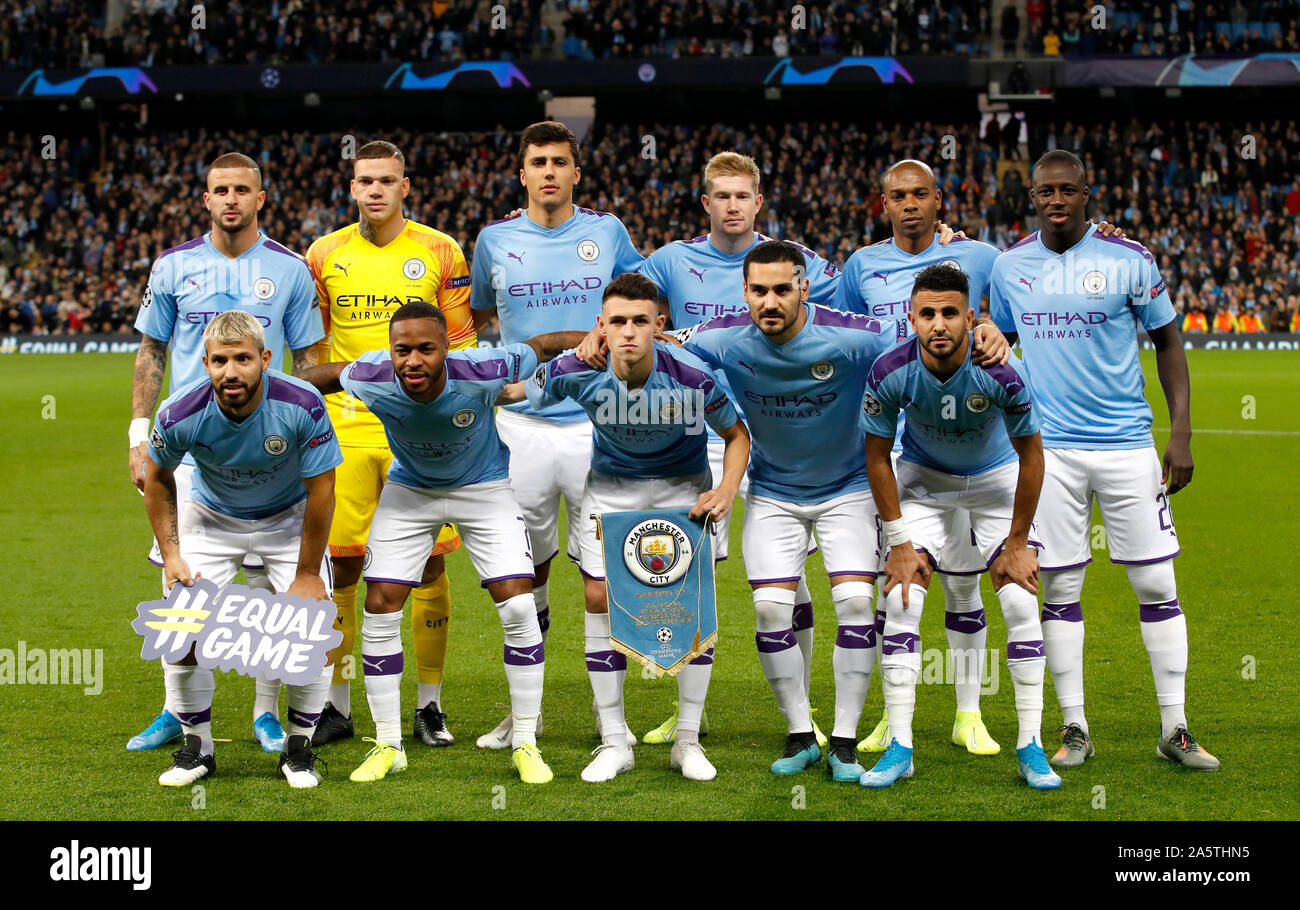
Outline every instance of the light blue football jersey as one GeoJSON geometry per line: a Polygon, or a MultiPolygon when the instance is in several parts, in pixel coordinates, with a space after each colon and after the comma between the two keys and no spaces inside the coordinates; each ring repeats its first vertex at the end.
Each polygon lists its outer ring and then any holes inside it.
{"type": "Polygon", "coordinates": [[[446,385],[435,400],[425,403],[413,401],[398,380],[388,351],[370,351],[343,369],[339,380],[348,393],[359,399],[380,419],[394,457],[388,475],[389,480],[415,488],[448,488],[505,479],[508,475],[509,451],[499,437],[493,415],[494,403],[504,386],[527,376],[539,364],[533,348],[523,344],[509,344],[499,348],[474,348],[448,353],[445,363],[446,385]]]}
{"type": "Polygon", "coordinates": [[[922,252],[914,255],[900,250],[892,238],[854,251],[846,263],[834,305],[838,309],[868,315],[881,320],[899,320],[899,340],[912,333],[907,317],[915,275],[924,268],[941,263],[956,266],[966,275],[970,283],[969,304],[978,313],[982,296],[987,294],[993,263],[999,253],[994,246],[978,241],[955,237],[948,245],[941,245],[935,240],[922,252]]]}
{"type": "Polygon", "coordinates": [[[923,363],[918,337],[913,335],[880,356],[869,370],[859,425],[865,434],[893,438],[899,412],[906,418],[901,459],[953,475],[976,475],[1019,460],[1008,436],[1031,436],[1041,429],[1021,363],[1014,357],[1004,364],[986,369],[973,365],[969,353],[955,374],[941,382],[923,363]]]}
{"type": "Polygon", "coordinates": [[[260,519],[279,513],[307,496],[301,478],[318,476],[340,465],[343,459],[321,396],[312,385],[273,369],[263,372],[263,398],[255,411],[241,422],[234,422],[220,410],[212,383],[206,373],[169,396],[159,407],[147,449],[151,458],[161,467],[174,470],[188,453],[196,466],[190,496],[215,511],[241,519],[260,519]]]}
{"type": "Polygon", "coordinates": [[[1152,412],[1144,394],[1145,383],[1139,360],[1137,328],[1140,323],[1148,332],[1172,322],[1176,315],[1152,255],[1137,242],[1099,235],[1091,224],[1078,244],[1060,255],[1045,248],[1037,231],[1000,255],[994,265],[990,290],[991,316],[1005,333],[1018,332],[1024,362],[1041,418],[1045,448],[1130,449],[1152,447],[1152,412]]]}
{"type": "Polygon", "coordinates": [[[232,260],[217,251],[208,234],[165,251],[154,263],[134,328],[143,334],[169,344],[170,388],[173,392],[206,375],[202,362],[204,351],[202,336],[207,323],[221,312],[239,308],[253,315],[264,328],[266,348],[272,351],[272,368],[280,368],[286,349],[305,348],[326,337],[316,299],[314,281],[304,258],[260,234],[256,243],[240,257],[232,260]]]}
{"type": "Polygon", "coordinates": [[[806,303],[806,323],[797,335],[783,345],[774,344],[753,322],[748,313],[719,317],[678,333],[687,349],[726,376],[737,398],[743,403],[752,441],[749,469],[750,490],[762,496],[797,503],[822,502],[848,493],[866,490],[864,435],[858,427],[857,413],[861,406],[869,366],[893,343],[893,324],[806,303]]]}
{"type": "Polygon", "coordinates": [[[721,430],[734,425],[739,417],[713,371],[697,357],[672,345],[654,342],[654,368],[642,388],[631,392],[608,364],[604,370],[593,370],[570,351],[540,367],[525,385],[528,401],[540,409],[566,398],[576,401],[593,422],[592,470],[616,477],[666,478],[692,475],[709,470],[705,426],[721,430]]]}
{"type": "MultiPolygon", "coordinates": [[[[682,329],[721,315],[749,312],[743,290],[743,261],[757,243],[774,239],[755,232],[753,242],[742,251],[732,255],[723,254],[712,242],[709,235],[672,242],[658,249],[645,259],[640,271],[655,284],[662,296],[668,299],[673,329],[682,329]]],[[[809,283],[809,303],[832,305],[841,279],[835,266],[811,250],[798,244],[792,244],[805,253],[809,283]]]]}
{"type": "MultiPolygon", "coordinates": [[[[475,244],[471,288],[472,309],[496,308],[503,344],[515,344],[545,333],[561,331],[589,331],[595,327],[605,285],[619,274],[636,271],[643,261],[620,220],[616,216],[574,206],[574,215],[556,228],[545,229],[534,222],[526,213],[489,223],[482,229],[475,244]]],[[[574,422],[585,417],[581,407],[567,399],[539,412],[527,401],[508,406],[511,410],[564,422],[574,422]]]]}

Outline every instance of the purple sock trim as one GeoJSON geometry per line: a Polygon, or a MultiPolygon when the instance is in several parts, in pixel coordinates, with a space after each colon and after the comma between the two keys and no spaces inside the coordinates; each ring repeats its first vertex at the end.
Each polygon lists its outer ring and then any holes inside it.
{"type": "Polygon", "coordinates": [[[920,636],[914,633],[904,632],[890,635],[883,635],[881,639],[881,655],[889,655],[901,653],[919,653],[920,636]]]}
{"type": "Polygon", "coordinates": [[[517,647],[508,645],[504,645],[504,660],[506,664],[521,666],[528,666],[542,664],[545,659],[545,650],[543,641],[536,644],[524,647],[517,647]]]}
{"type": "Polygon", "coordinates": [[[886,612],[883,610],[876,610],[874,626],[878,638],[883,637],[886,618],[886,612]]]}
{"type": "Polygon", "coordinates": [[[760,653],[774,653],[792,648],[797,645],[797,640],[794,635],[794,629],[790,629],[768,632],[757,632],[755,636],[757,647],[760,653]]]}
{"type": "Polygon", "coordinates": [[[547,607],[537,613],[537,618],[540,629],[544,635],[548,631],[550,624],[550,609],[547,607]]]}
{"type": "Polygon", "coordinates": [[[1176,598],[1170,601],[1154,604],[1139,604],[1140,622],[1158,622],[1167,620],[1184,614],[1179,607],[1179,602],[1176,598]]]}
{"type": "Polygon", "coordinates": [[[404,656],[402,652],[387,655],[377,656],[366,655],[363,651],[362,659],[364,676],[381,676],[401,674],[404,668],[404,656]]]}
{"type": "Polygon", "coordinates": [[[1066,604],[1058,604],[1044,603],[1042,608],[1041,621],[1046,622],[1051,620],[1073,622],[1083,622],[1080,601],[1066,604]]]}
{"type": "Polygon", "coordinates": [[[689,662],[692,665],[710,665],[713,663],[714,655],[714,648],[711,647],[701,655],[689,662]]]}
{"type": "Polygon", "coordinates": [[[190,712],[176,711],[176,718],[182,726],[196,726],[205,723],[210,723],[211,719],[211,706],[196,712],[190,712]]]}
{"type": "Polygon", "coordinates": [[[315,713],[309,713],[303,712],[291,706],[288,710],[287,717],[290,724],[302,727],[315,727],[318,723],[321,715],[319,712],[315,713]]]}
{"type": "Polygon", "coordinates": [[[1045,657],[1043,640],[1026,640],[1024,641],[1008,641],[1006,660],[1023,660],[1045,657]]]}
{"type": "Polygon", "coordinates": [[[596,672],[610,672],[626,670],[627,666],[627,658],[622,652],[611,650],[585,653],[585,658],[588,670],[596,672]]]}
{"type": "Polygon", "coordinates": [[[873,625],[839,625],[835,642],[836,647],[848,649],[869,649],[876,646],[876,631],[873,625]]]}
{"type": "Polygon", "coordinates": [[[813,604],[810,602],[800,604],[796,604],[794,608],[793,617],[793,630],[797,632],[805,629],[809,629],[813,627],[813,604]]]}
{"type": "Polygon", "coordinates": [[[984,609],[980,608],[974,611],[966,612],[945,612],[945,628],[951,631],[968,634],[972,634],[986,627],[987,623],[984,609]]]}

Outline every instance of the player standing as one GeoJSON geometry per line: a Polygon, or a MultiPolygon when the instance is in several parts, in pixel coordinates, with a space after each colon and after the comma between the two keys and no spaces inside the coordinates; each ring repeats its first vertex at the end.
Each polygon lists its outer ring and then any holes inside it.
{"type": "MultiPolygon", "coordinates": [[[[160,396],[164,371],[170,365],[170,389],[174,392],[203,376],[203,328],[219,313],[235,308],[253,314],[263,328],[266,346],[277,369],[283,363],[286,344],[291,350],[295,374],[314,363],[311,347],[324,336],[319,314],[315,311],[311,277],[302,257],[266,237],[258,228],[258,215],[265,201],[260,169],[253,158],[232,152],[216,158],[207,170],[203,200],[213,223],[210,233],[165,251],[154,263],[134,328],[142,334],[133,375],[129,463],[132,482],[143,491],[149,419],[160,396]]],[[[286,736],[278,718],[279,682],[257,679],[253,713],[253,733],[265,751],[280,752],[286,736]]],[[[154,749],[183,735],[173,705],[168,704],[144,731],[128,740],[127,750],[154,749]]],[[[180,502],[187,500],[194,468],[194,458],[188,454],[174,472],[180,502]]],[[[251,555],[243,567],[250,586],[266,587],[266,576],[256,558],[251,555]]],[[[149,560],[161,567],[162,554],[155,540],[149,560]]],[[[175,671],[163,661],[164,676],[175,671]]]]}
{"type": "MultiPolygon", "coordinates": [[[[260,557],[274,591],[315,599],[329,599],[325,547],[333,506],[334,471],[342,457],[321,396],[307,383],[269,368],[273,360],[256,317],[234,309],[214,317],[203,333],[205,376],[184,385],[162,403],[150,438],[144,491],[147,511],[163,555],[164,588],[178,582],[189,586],[199,574],[221,587],[232,582],[247,552],[260,557]],[[180,502],[173,473],[187,453],[193,454],[195,469],[189,498],[180,502]]],[[[184,744],[158,782],[165,786],[187,786],[216,769],[210,719],[216,673],[197,665],[192,650],[164,676],[169,698],[183,729],[184,744]]],[[[314,788],[318,783],[310,738],[322,711],[332,669],[327,665],[314,683],[287,686],[289,728],[279,767],[292,788],[314,788]]]]}
{"type": "Polygon", "coordinates": [[[746,421],[753,439],[742,546],[757,617],[756,643],[764,672],[789,729],[783,756],[771,764],[773,774],[796,774],[823,758],[813,730],[804,678],[805,667],[792,630],[795,593],[815,527],[830,582],[838,626],[833,662],[836,690],[835,721],[829,743],[829,772],[836,781],[857,781],[863,772],[855,753],[856,730],[874,666],[876,639],[871,603],[879,559],[875,510],[867,485],[862,437],[856,418],[869,366],[893,341],[893,329],[871,319],[809,304],[804,253],[789,243],[769,241],[756,245],[745,257],[743,269],[749,313],[717,318],[683,331],[684,347],[726,376],[735,396],[745,403],[746,421]]]}
{"type": "MultiPolygon", "coordinates": [[[[585,586],[585,642],[588,670],[599,713],[603,741],[581,778],[594,782],[608,780],[634,767],[634,755],[628,743],[623,691],[627,657],[611,647],[603,547],[597,536],[596,516],[602,513],[678,507],[690,509],[690,518],[726,522],[749,457],[749,436],[713,371],[696,357],[675,346],[653,340],[666,318],[657,312],[657,288],[644,276],[624,273],[605,286],[597,329],[608,340],[608,365],[595,370],[572,353],[567,353],[539,370],[524,386],[528,400],[540,410],[568,399],[578,403],[594,421],[593,448],[582,507],[581,568],[585,586]],[[703,421],[725,441],[724,467],[715,486],[708,462],[703,421]]],[[[714,657],[712,647],[681,669],[676,678],[679,698],[670,766],[692,780],[712,780],[717,774],[698,742],[714,657]]]]}
{"type": "Polygon", "coordinates": [[[407,768],[400,727],[400,686],[403,667],[401,612],[410,589],[417,586],[435,535],[448,521],[459,524],[471,559],[495,605],[505,632],[504,663],[511,696],[513,761],[524,783],[547,783],[553,776],[536,747],[535,732],[541,702],[544,670],[544,646],[532,594],[532,556],[525,525],[507,476],[508,453],[497,433],[491,412],[502,389],[582,337],[562,332],[497,349],[477,349],[448,353],[447,322],[441,309],[420,301],[399,307],[389,321],[391,350],[369,351],[354,362],[324,364],[310,371],[308,379],[324,392],[344,390],[359,399],[382,424],[394,457],[371,524],[366,567],[367,596],[361,636],[366,692],[376,730],[375,745],[350,780],[372,782],[407,768]]]}
{"type": "MultiPolygon", "coordinates": [[[[744,298],[742,266],[746,255],[756,244],[773,239],[754,230],[755,221],[764,201],[760,189],[761,171],[751,157],[734,152],[714,154],[705,167],[701,202],[710,220],[710,233],[689,240],[673,241],[650,254],[639,271],[653,282],[665,303],[669,327],[683,330],[717,316],[750,312],[744,298]]],[[[832,306],[840,279],[836,267],[810,249],[794,244],[806,257],[804,268],[809,281],[809,302],[832,306]]],[[[805,665],[805,689],[810,690],[814,632],[812,599],[803,575],[797,585],[793,627],[805,665]]],[[[708,435],[708,456],[714,478],[723,476],[723,439],[711,431],[708,435]]],[[[645,743],[673,742],[677,714],[644,736],[645,743]]],[[[716,551],[720,560],[728,557],[729,523],[717,524],[716,551]]],[[[826,740],[814,722],[818,743],[824,747],[826,740]]],[[[741,496],[748,492],[748,477],[743,478],[740,490],[741,496]]],[[[733,405],[741,413],[741,404],[733,400],[733,405]]],[[[728,391],[724,375],[723,390],[728,391]]],[[[707,733],[707,718],[702,729],[707,733]]]]}
{"type": "MultiPolygon", "coordinates": [[[[469,273],[464,257],[453,237],[404,218],[401,205],[411,189],[402,152],[391,143],[376,140],[357,149],[350,190],[360,212],[357,222],[316,240],[307,253],[328,338],[318,362],[357,360],[364,352],[388,348],[388,319],[403,304],[422,301],[440,307],[447,319],[449,344],[454,351],[475,346],[477,340],[469,310],[469,273]]],[[[356,598],[370,525],[392,458],[381,422],[350,394],[340,393],[326,398],[345,458],[339,473],[335,519],[330,534],[339,625],[343,634],[330,697],[313,745],[352,736],[350,673],[356,630],[356,598]]],[[[412,625],[418,677],[414,735],[428,746],[450,746],[454,741],[441,710],[441,690],[449,627],[450,597],[443,556],[460,545],[453,527],[440,533],[413,596],[412,625]]]]}
{"type": "Polygon", "coordinates": [[[1082,586],[1089,554],[1089,526],[1095,498],[1105,523],[1112,561],[1123,564],[1138,599],[1141,634],[1151,662],[1161,720],[1157,755],[1196,770],[1217,770],[1220,763],[1189,734],[1185,714],[1185,680],[1188,651],[1186,621],[1178,599],[1172,559],[1180,550],[1167,495],[1186,487],[1192,476],[1189,375],[1175,312],[1151,253],[1135,242],[1102,236],[1085,218],[1090,191],[1083,163],[1072,153],[1055,149],[1040,157],[1033,170],[1030,195],[1043,227],[999,256],[993,268],[990,295],[992,316],[1011,339],[1019,336],[1034,395],[1042,411],[1046,469],[1037,521],[1042,541],[1043,628],[1046,654],[1064,716],[1062,748],[1051,759],[1056,767],[1077,767],[1095,752],[1084,711],[1082,586]],[[1136,338],[1140,323],[1155,345],[1158,372],[1170,414],[1172,433],[1161,460],[1155,451],[1136,338]]]}
{"type": "Polygon", "coordinates": [[[913,774],[912,722],[921,660],[920,620],[932,569],[943,566],[955,544],[973,537],[989,571],[1008,629],[1007,661],[1014,685],[1019,726],[1017,746],[1018,771],[1034,789],[1055,789],[1062,781],[1051,771],[1040,743],[1045,661],[1037,603],[1037,543],[1030,536],[1044,470],[1038,415],[1034,410],[1022,367],[1017,360],[984,370],[972,362],[974,314],[969,307],[970,284],[962,270],[940,263],[916,274],[907,318],[916,333],[881,356],[869,370],[860,424],[866,435],[866,470],[890,549],[883,576],[885,622],[880,642],[882,686],[890,720],[891,743],[874,768],[860,777],[863,787],[886,787],[913,774]],[[906,417],[897,478],[890,457],[900,412],[906,417]]]}
{"type": "MultiPolygon", "coordinates": [[[[544,121],[525,128],[519,144],[519,178],[529,200],[524,213],[489,223],[479,234],[475,246],[471,299],[477,323],[497,315],[503,344],[518,343],[530,337],[554,331],[590,331],[600,311],[602,291],[615,275],[636,270],[642,261],[621,221],[613,215],[579,208],[573,204],[573,190],[581,178],[578,143],[572,132],[560,122],[544,121]]],[[[539,410],[524,401],[498,410],[497,427],[511,454],[509,476],[526,521],[533,546],[535,581],[533,593],[544,639],[549,627],[548,582],[552,559],[559,553],[558,521],[561,495],[566,502],[568,529],[566,554],[577,562],[581,503],[591,455],[592,426],[579,405],[567,401],[539,410]]],[[[504,748],[511,743],[509,716],[477,741],[481,748],[504,748]]]]}

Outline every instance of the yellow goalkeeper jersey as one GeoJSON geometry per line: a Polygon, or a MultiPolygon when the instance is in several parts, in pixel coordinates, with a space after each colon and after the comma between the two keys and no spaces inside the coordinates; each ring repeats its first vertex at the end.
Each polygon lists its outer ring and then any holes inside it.
{"type": "MultiPolygon", "coordinates": [[[[356,223],[317,239],[308,250],[307,261],[314,278],[326,336],[317,348],[318,362],[355,360],[366,351],[389,349],[388,327],[391,316],[402,304],[419,300],[439,307],[447,319],[449,348],[456,351],[478,344],[469,302],[471,277],[462,250],[453,238],[432,228],[408,220],[400,236],[381,248],[362,237],[356,223]]],[[[326,396],[327,409],[340,443],[347,446],[388,447],[381,422],[358,400],[343,392],[326,396]]]]}

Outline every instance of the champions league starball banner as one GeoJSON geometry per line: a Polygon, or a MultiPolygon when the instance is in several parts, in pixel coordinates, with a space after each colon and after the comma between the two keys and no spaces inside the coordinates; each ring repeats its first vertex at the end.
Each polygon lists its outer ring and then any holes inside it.
{"type": "Polygon", "coordinates": [[[233,584],[219,588],[214,582],[200,578],[191,586],[175,583],[166,599],[139,603],[132,626],[144,639],[140,657],[178,662],[194,645],[197,665],[209,669],[232,670],[242,675],[276,679],[292,685],[308,684],[319,678],[326,664],[328,652],[342,643],[342,632],[332,626],[337,611],[332,601],[311,599],[233,584]]]}
{"type": "Polygon", "coordinates": [[[605,562],[606,586],[613,648],[646,666],[657,676],[675,675],[688,663],[715,645],[718,629],[715,599],[713,545],[709,524],[690,521],[688,508],[604,513],[598,523],[605,562]]]}

